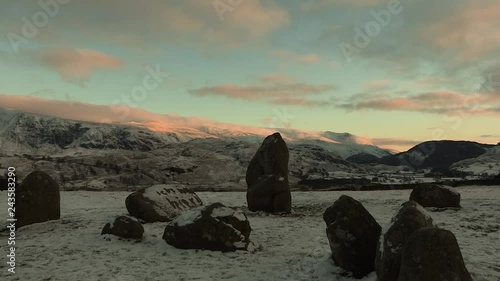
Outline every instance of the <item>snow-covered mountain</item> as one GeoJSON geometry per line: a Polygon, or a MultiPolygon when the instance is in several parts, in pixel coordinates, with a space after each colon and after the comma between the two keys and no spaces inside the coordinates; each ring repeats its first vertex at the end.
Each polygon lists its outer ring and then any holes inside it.
{"type": "MultiPolygon", "coordinates": [[[[185,122],[180,125],[177,119],[170,122],[129,122],[121,124],[109,124],[71,120],[50,116],[28,113],[0,108],[0,141],[3,153],[49,154],[60,153],[67,153],[71,151],[82,151],[86,149],[116,149],[136,151],[152,151],[171,143],[183,143],[195,139],[221,139],[245,142],[255,144],[260,144],[265,136],[275,131],[268,128],[236,129],[218,128],[212,124],[204,126],[196,125],[191,127],[185,122]]],[[[387,151],[375,146],[368,140],[345,133],[303,131],[290,129],[277,129],[289,144],[306,144],[318,146],[344,159],[352,155],[360,153],[367,153],[381,157],[391,154],[387,151]]]]}
{"type": "MultiPolygon", "coordinates": [[[[245,189],[245,173],[249,162],[267,134],[274,132],[273,129],[253,129],[218,127],[213,124],[202,126],[189,126],[188,122],[176,120],[156,122],[128,122],[124,124],[108,124],[70,120],[58,117],[16,111],[0,108],[0,167],[8,165],[16,167],[20,180],[33,170],[42,170],[52,175],[63,189],[96,189],[121,190],[149,184],[171,182],[180,182],[196,187],[220,189],[245,189]]],[[[308,178],[327,177],[334,172],[355,172],[363,169],[343,159],[355,154],[369,153],[378,157],[388,155],[387,151],[372,145],[366,140],[347,134],[338,134],[330,132],[311,132],[285,129],[279,131],[287,141],[290,153],[290,183],[295,186],[301,179],[308,178]]]]}

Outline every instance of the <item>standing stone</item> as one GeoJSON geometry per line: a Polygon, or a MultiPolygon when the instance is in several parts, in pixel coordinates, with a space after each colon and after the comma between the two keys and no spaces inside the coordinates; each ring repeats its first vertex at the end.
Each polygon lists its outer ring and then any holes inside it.
{"type": "Polygon", "coordinates": [[[16,226],[19,227],[32,224],[37,223],[60,219],[60,198],[59,187],[56,181],[50,176],[47,173],[39,171],[34,171],[26,177],[16,189],[15,194],[16,201],[15,210],[16,226]]]}
{"type": "Polygon", "coordinates": [[[403,250],[401,264],[401,268],[398,281],[441,281],[445,280],[456,281],[473,281],[465,266],[461,252],[457,241],[453,233],[447,230],[436,228],[422,228],[411,235],[406,244],[403,250]]]}
{"type": "Polygon", "coordinates": [[[460,207],[460,193],[450,187],[440,185],[431,184],[427,185],[421,186],[415,188],[412,192],[409,199],[417,202],[424,207],[436,207],[440,208],[451,207],[460,207]]]}
{"type": "Polygon", "coordinates": [[[382,236],[380,242],[379,240],[377,255],[375,262],[376,273],[379,281],[397,281],[399,275],[401,263],[401,257],[404,246],[410,236],[416,231],[421,228],[429,227],[433,227],[433,220],[421,205],[414,201],[409,201],[404,203],[396,215],[392,220],[391,224],[386,233],[382,236]]]}
{"type": "Polygon", "coordinates": [[[201,199],[190,189],[181,185],[164,185],[160,184],[144,188],[129,195],[126,199],[126,207],[130,215],[149,223],[150,222],[169,222],[183,212],[183,211],[203,204],[201,199]]]}
{"type": "Polygon", "coordinates": [[[246,216],[242,211],[232,208],[227,207],[220,203],[214,203],[208,206],[203,206],[191,209],[184,212],[167,225],[164,232],[163,239],[169,244],[177,248],[186,249],[201,249],[227,252],[229,251],[246,250],[250,242],[249,237],[252,229],[246,216]]]}
{"type": "Polygon", "coordinates": [[[381,228],[370,213],[366,210],[362,204],[349,196],[342,195],[334,204],[325,211],[323,217],[327,225],[327,235],[332,253],[332,257],[336,265],[353,273],[356,278],[361,278],[374,270],[374,263],[377,244],[381,232],[381,228]]]}
{"type": "Polygon", "coordinates": [[[144,229],[141,223],[135,218],[127,216],[119,216],[111,223],[107,223],[102,230],[101,235],[107,234],[111,234],[123,238],[128,239],[132,239],[141,240],[143,237],[144,229]]]}
{"type": "Polygon", "coordinates": [[[291,212],[291,195],[288,178],[288,170],[289,152],[286,144],[279,133],[275,133],[265,138],[265,139],[251,160],[246,173],[247,191],[247,201],[249,210],[254,211],[279,212],[291,212]]]}

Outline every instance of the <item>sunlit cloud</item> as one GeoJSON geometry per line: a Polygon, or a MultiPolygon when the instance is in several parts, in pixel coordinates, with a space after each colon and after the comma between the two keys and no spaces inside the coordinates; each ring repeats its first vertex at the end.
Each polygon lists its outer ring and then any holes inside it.
{"type": "Polygon", "coordinates": [[[500,98],[489,94],[484,95],[479,93],[468,95],[462,93],[442,90],[443,91],[434,91],[405,96],[374,96],[367,94],[359,94],[352,98],[347,102],[341,103],[338,106],[347,110],[367,110],[394,111],[406,111],[421,112],[439,114],[449,114],[458,111],[466,111],[470,115],[483,115],[488,116],[497,115],[500,104],[500,98]]]}
{"type": "Polygon", "coordinates": [[[277,57],[281,58],[288,61],[295,62],[310,64],[314,64],[318,63],[322,60],[321,59],[319,55],[314,53],[304,54],[299,54],[285,50],[274,50],[272,54],[277,57]]]}
{"type": "Polygon", "coordinates": [[[382,90],[389,88],[389,85],[390,81],[388,80],[375,80],[373,81],[369,81],[363,82],[362,87],[363,91],[367,91],[382,90]]]}
{"type": "Polygon", "coordinates": [[[387,0],[319,0],[315,1],[306,1],[300,5],[303,11],[314,11],[326,9],[334,7],[372,7],[386,3],[387,3],[387,0]]]}
{"type": "Polygon", "coordinates": [[[125,65],[124,61],[111,55],[106,54],[95,50],[83,49],[58,48],[56,49],[44,49],[33,51],[32,54],[40,64],[60,74],[63,79],[70,81],[87,81],[93,73],[99,70],[109,70],[121,68],[125,65]]]}
{"type": "Polygon", "coordinates": [[[316,106],[325,105],[324,101],[311,98],[311,96],[316,96],[325,93],[338,90],[337,85],[316,85],[297,82],[293,81],[290,77],[279,74],[271,74],[261,78],[259,83],[251,85],[247,85],[225,84],[194,89],[189,91],[192,95],[201,97],[214,96],[224,97],[234,99],[253,101],[262,101],[273,104],[300,106],[316,106]]]}

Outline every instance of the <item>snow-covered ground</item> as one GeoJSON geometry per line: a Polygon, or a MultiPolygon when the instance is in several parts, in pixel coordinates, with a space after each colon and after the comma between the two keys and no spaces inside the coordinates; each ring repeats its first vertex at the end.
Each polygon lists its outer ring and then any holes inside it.
{"type": "MultiPolygon", "coordinates": [[[[270,281],[277,280],[297,281],[328,280],[352,280],[333,264],[322,218],[323,211],[343,193],[360,200],[384,228],[399,206],[409,198],[410,190],[393,191],[339,192],[293,192],[293,214],[281,216],[247,212],[252,228],[251,240],[255,243],[251,251],[241,251],[230,253],[175,249],[161,239],[166,223],[145,224],[145,239],[141,242],[126,241],[110,236],[101,236],[100,233],[104,225],[115,217],[126,213],[125,200],[128,192],[96,192],[78,191],[61,193],[62,211],[61,220],[27,226],[17,231],[16,241],[17,273],[13,275],[7,272],[6,261],[1,261],[0,280],[101,280],[105,281],[182,280],[189,281],[194,280],[213,281],[226,280],[270,281]]],[[[456,235],[467,267],[475,281],[500,280],[500,187],[471,187],[457,188],[462,195],[462,209],[430,212],[437,226],[450,230],[456,235]]],[[[198,193],[205,203],[221,202],[229,206],[245,208],[245,192],[212,193],[198,193]]],[[[7,209],[6,192],[1,192],[0,217],[6,217],[7,209]]],[[[2,248],[1,259],[6,259],[7,232],[1,232],[0,237],[2,248]]],[[[373,273],[361,280],[377,280],[373,273]]]]}

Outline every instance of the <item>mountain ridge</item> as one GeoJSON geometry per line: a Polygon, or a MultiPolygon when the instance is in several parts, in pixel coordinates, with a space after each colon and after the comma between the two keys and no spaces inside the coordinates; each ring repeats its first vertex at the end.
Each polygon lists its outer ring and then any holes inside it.
{"type": "Polygon", "coordinates": [[[279,131],[288,142],[318,145],[331,152],[337,153],[344,159],[354,154],[361,153],[368,153],[380,157],[389,155],[388,151],[372,144],[366,139],[346,133],[322,132],[307,132],[290,129],[276,129],[264,128],[258,133],[233,131],[222,128],[218,130],[208,127],[205,132],[198,128],[191,128],[185,125],[182,129],[174,128],[162,128],[165,130],[153,130],[144,123],[121,123],[106,124],[89,121],[80,121],[40,114],[2,108],[0,106],[0,140],[5,152],[11,152],[42,153],[68,149],[118,149],[148,151],[157,149],[169,143],[178,143],[200,138],[221,138],[238,140],[253,143],[260,143],[267,131],[279,131]]]}

